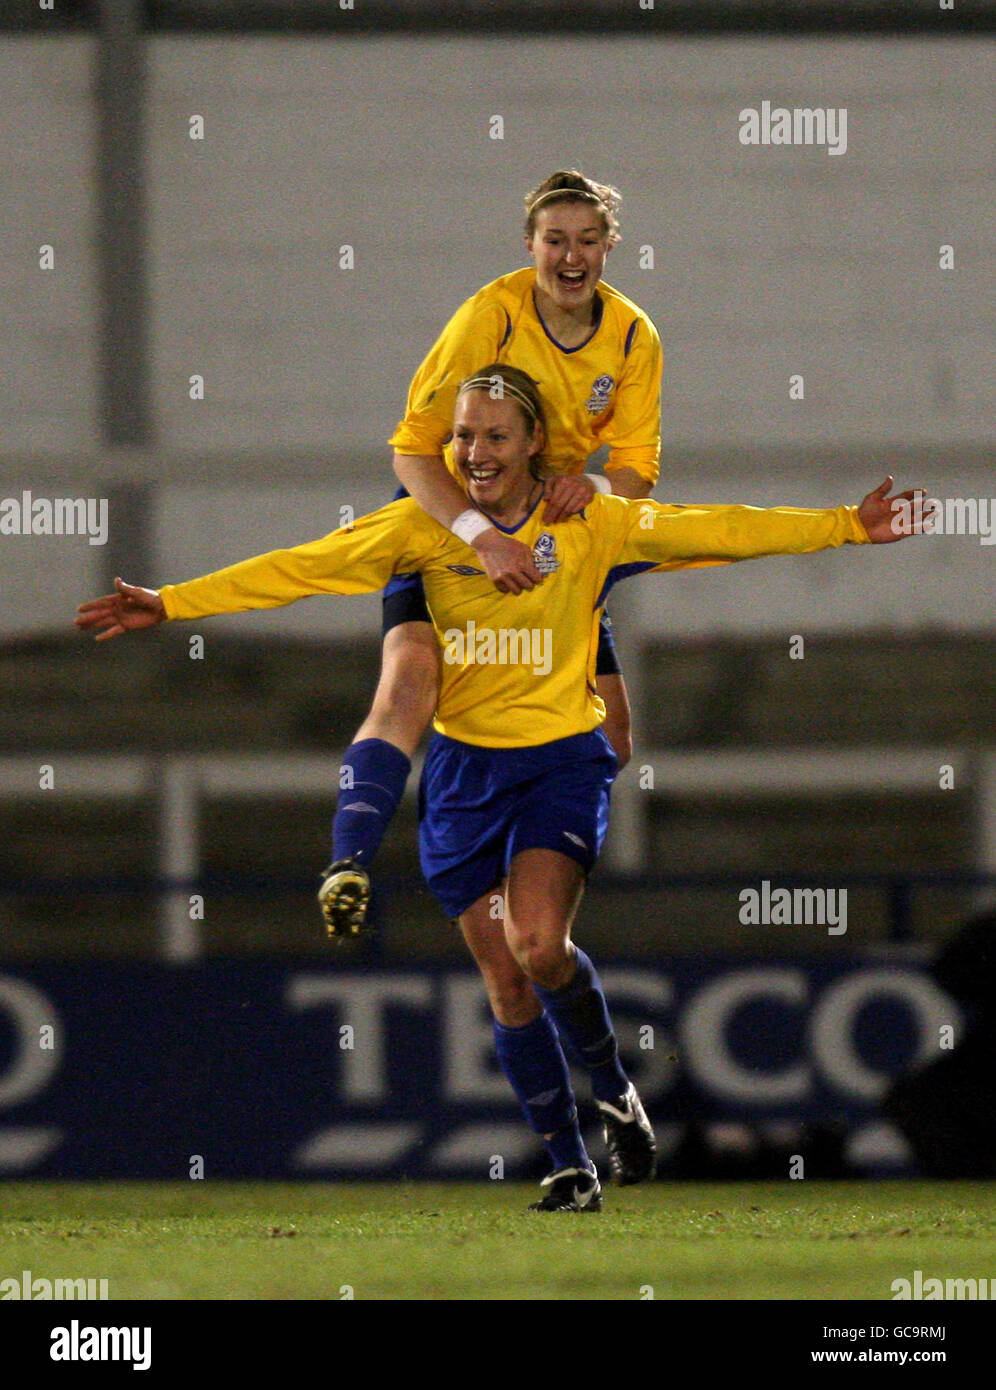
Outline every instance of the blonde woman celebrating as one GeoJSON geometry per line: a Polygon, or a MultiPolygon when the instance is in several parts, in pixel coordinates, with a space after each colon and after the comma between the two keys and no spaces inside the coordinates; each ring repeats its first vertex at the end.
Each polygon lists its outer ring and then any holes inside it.
{"type": "Polygon", "coordinates": [[[154,591],[117,582],[116,592],[82,605],[76,623],[105,639],[164,621],[278,606],[312,594],[375,592],[395,573],[421,573],[443,662],[440,693],[420,791],[420,855],[426,881],[448,916],[457,922],[484,980],[493,1015],[496,1055],[528,1121],[547,1147],[553,1168],[533,1209],[545,1212],[594,1211],[601,1207],[601,1185],[581,1135],[564,1049],[586,1069],[602,1123],[613,1181],[622,1186],[654,1176],[655,1136],[622,1062],[597,969],[571,938],[573,919],[605,835],[616,760],[603,730],[605,710],[593,683],[600,615],[612,584],[638,574],[899,539],[888,478],[858,505],[824,510],[670,505],[598,495],[560,526],[548,528],[543,515],[544,482],[536,475],[546,436],[543,407],[534,382],[514,368],[491,362],[460,384],[453,423],[453,453],[475,513],[524,543],[545,570],[544,584],[519,595],[500,592],[475,563],[471,546],[427,515],[413,499],[402,499],[318,541],[252,559],[198,579],[154,591]]]}
{"type": "MultiPolygon", "coordinates": [[[[601,279],[607,257],[619,238],[618,190],[571,170],[553,173],[526,196],[525,244],[533,265],[490,282],[458,309],[417,371],[410,388],[406,413],[392,437],[395,471],[402,488],[426,513],[471,547],[473,564],[502,593],[521,596],[543,583],[542,565],[521,540],[468,504],[465,480],[460,477],[449,442],[458,385],[483,360],[518,367],[540,384],[549,424],[542,457],[546,482],[544,522],[559,523],[581,511],[598,491],[638,500],[649,495],[659,473],[661,346],[649,316],[601,279]],[[585,474],[585,461],[604,445],[609,449],[604,475],[585,474]]],[[[402,796],[416,748],[437,706],[441,651],[427,611],[421,574],[397,575],[385,589],[382,671],[371,710],[343,757],[352,790],[340,796],[333,824],[333,862],[323,877],[319,898],[330,935],[362,927],[370,894],[369,867],[402,796]]],[[[606,712],[604,728],[621,767],[632,753],[629,702],[607,619],[603,614],[594,682],[606,712]]]]}

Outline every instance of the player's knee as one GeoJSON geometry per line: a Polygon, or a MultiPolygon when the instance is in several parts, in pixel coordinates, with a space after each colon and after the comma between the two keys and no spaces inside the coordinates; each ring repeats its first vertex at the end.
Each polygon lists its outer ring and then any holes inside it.
{"type": "Polygon", "coordinates": [[[524,933],[515,937],[510,943],[513,955],[529,980],[543,988],[556,989],[568,982],[573,968],[573,958],[566,935],[554,934],[524,933]]]}
{"type": "Polygon", "coordinates": [[[434,712],[438,697],[440,683],[438,653],[414,644],[409,648],[402,648],[395,652],[390,663],[385,663],[374,699],[373,709],[374,713],[389,714],[397,717],[428,720],[434,712]]]}

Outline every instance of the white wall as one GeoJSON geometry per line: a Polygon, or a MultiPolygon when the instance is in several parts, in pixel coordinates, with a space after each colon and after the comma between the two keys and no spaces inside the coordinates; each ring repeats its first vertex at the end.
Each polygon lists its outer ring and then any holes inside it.
{"type": "MultiPolygon", "coordinates": [[[[521,194],[555,166],[575,163],[623,188],[623,242],[611,255],[609,280],[652,312],[665,343],[663,497],[816,503],[855,496],[898,456],[913,481],[949,495],[985,496],[995,490],[981,463],[993,432],[984,387],[996,377],[991,294],[993,174],[986,122],[994,46],[992,40],[406,40],[243,37],[157,38],[150,45],[149,172],[156,449],[137,457],[108,454],[96,441],[90,39],[9,39],[0,46],[0,85],[5,93],[0,168],[6,189],[0,243],[0,498],[28,486],[40,495],[100,495],[110,479],[151,478],[164,484],[155,526],[163,577],[175,577],[328,529],[314,521],[343,498],[363,511],[391,491],[385,441],[401,411],[410,373],[449,313],[481,283],[521,263],[521,194]],[[740,146],[739,110],[762,102],[848,107],[848,152],[740,146]],[[57,271],[38,271],[37,246],[55,243],[57,271]],[[788,401],[791,372],[805,374],[806,401],[788,401]],[[206,400],[187,399],[190,373],[206,375],[206,400]],[[937,269],[940,243],[955,245],[956,270],[937,269]],[[204,143],[187,138],[191,114],[206,119],[204,143]],[[356,269],[338,270],[338,247],[355,247],[356,269]],[[656,269],[639,269],[640,246],[654,247],[656,269]],[[491,116],[503,116],[505,140],[487,138],[491,116]]],[[[672,631],[781,624],[801,603],[809,625],[944,624],[991,626],[992,551],[969,538],[936,539],[928,547],[871,555],[844,569],[833,556],[707,575],[684,574],[669,582],[667,615],[646,607],[654,580],[617,601],[672,631]]],[[[93,592],[101,557],[80,538],[0,538],[0,634],[62,626],[66,595],[93,592]]],[[[327,630],[317,603],[257,621],[327,630]]]]}
{"type": "Polygon", "coordinates": [[[89,38],[35,39],[6,37],[0,45],[0,130],[0,187],[3,199],[0,220],[0,488],[3,482],[2,460],[12,452],[56,456],[77,451],[92,451],[96,445],[96,323],[94,213],[92,204],[93,114],[90,99],[90,60],[94,45],[89,38]],[[54,248],[54,269],[39,269],[39,247],[46,243],[54,248]]]}
{"type": "Polygon", "coordinates": [[[252,448],[262,442],[378,447],[395,424],[412,368],[455,306],[481,283],[522,263],[521,196],[552,168],[573,164],[618,183],[624,194],[623,242],[612,255],[608,279],[651,311],[667,350],[663,420],[669,444],[977,442],[990,434],[983,385],[996,376],[991,310],[993,172],[987,122],[994,45],[988,41],[576,40],[286,41],[242,38],[158,41],[153,48],[151,134],[156,308],[156,404],[169,445],[252,448]],[[836,158],[817,148],[750,148],[738,143],[738,112],[765,99],[788,105],[848,107],[848,150],[836,158]],[[184,384],[196,369],[208,375],[209,401],[190,404],[184,384]],[[806,377],[806,402],[788,401],[788,376],[806,377]],[[206,117],[204,144],[186,138],[191,113],[206,117]],[[955,245],[956,270],[937,268],[941,243],[955,245]],[[338,270],[338,247],[355,247],[356,269],[338,270]],[[639,246],[654,246],[656,269],[639,269],[639,246]],[[505,140],[488,139],[493,114],[504,118],[505,140]]]}

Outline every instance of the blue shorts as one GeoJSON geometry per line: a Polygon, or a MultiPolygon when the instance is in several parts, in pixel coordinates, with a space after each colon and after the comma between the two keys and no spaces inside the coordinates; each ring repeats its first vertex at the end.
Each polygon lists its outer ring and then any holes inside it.
{"type": "MultiPolygon", "coordinates": [[[[382,606],[382,635],[386,636],[394,627],[410,622],[431,622],[421,574],[417,573],[394,575],[383,591],[382,606]]],[[[604,610],[600,619],[599,638],[596,661],[596,675],[621,675],[621,668],[611,629],[611,623],[604,610]]],[[[410,495],[400,487],[393,500],[410,495]]]]}
{"type": "Polygon", "coordinates": [[[429,744],[419,791],[419,839],[422,870],[429,887],[451,919],[457,917],[481,897],[502,887],[512,856],[526,849],[552,849],[579,863],[587,874],[594,865],[606,834],[611,786],[619,765],[602,729],[526,748],[496,749],[470,745],[436,733],[429,744]]]}

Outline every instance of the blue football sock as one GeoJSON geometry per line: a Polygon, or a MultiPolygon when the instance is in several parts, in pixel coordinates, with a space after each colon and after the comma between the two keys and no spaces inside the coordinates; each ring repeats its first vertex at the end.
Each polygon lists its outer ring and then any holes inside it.
{"type": "Polygon", "coordinates": [[[370,738],[354,743],[345,751],[340,772],[340,791],[333,821],[333,860],[353,858],[366,865],[371,863],[402,797],[411,768],[410,759],[397,747],[383,740],[370,738]],[[342,787],[348,769],[349,783],[342,787]]]}
{"type": "Polygon", "coordinates": [[[533,983],[535,991],[577,1060],[589,1073],[595,1098],[610,1102],[618,1099],[628,1090],[629,1081],[619,1062],[617,1044],[601,984],[594,966],[585,953],[575,946],[577,964],[575,974],[568,984],[556,990],[547,990],[533,983]]]}
{"type": "Polygon", "coordinates": [[[576,1107],[566,1063],[554,1025],[546,1014],[542,1014],[531,1023],[520,1027],[508,1027],[494,1021],[494,1034],[498,1060],[518,1099],[530,1127],[543,1138],[556,1170],[573,1167],[593,1169],[580,1134],[576,1107]]]}

